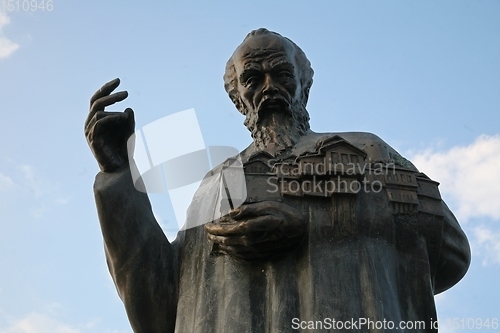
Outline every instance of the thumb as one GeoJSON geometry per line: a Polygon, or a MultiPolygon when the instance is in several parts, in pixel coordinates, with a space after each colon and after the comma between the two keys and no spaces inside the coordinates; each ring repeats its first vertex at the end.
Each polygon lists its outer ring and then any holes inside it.
{"type": "Polygon", "coordinates": [[[133,132],[135,127],[135,120],[134,111],[130,108],[126,108],[124,112],[127,116],[127,122],[129,126],[129,131],[133,132]]]}

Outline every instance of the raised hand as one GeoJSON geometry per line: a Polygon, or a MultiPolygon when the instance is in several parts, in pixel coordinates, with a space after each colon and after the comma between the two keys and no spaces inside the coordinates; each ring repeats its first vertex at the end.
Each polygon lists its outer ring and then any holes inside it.
{"type": "Polygon", "coordinates": [[[128,108],[123,112],[107,112],[103,110],[108,106],[124,100],[128,95],[127,91],[123,91],[111,94],[120,84],[120,80],[117,78],[105,84],[91,97],[90,104],[90,111],[85,123],[85,135],[88,143],[98,163],[101,170],[105,172],[112,172],[120,168],[128,163],[127,144],[128,138],[133,134],[135,125],[134,116],[132,109],[128,108]]]}
{"type": "Polygon", "coordinates": [[[296,247],[305,234],[306,226],[305,218],[298,210],[286,204],[272,201],[261,202],[243,205],[231,212],[216,223],[209,223],[205,225],[210,240],[216,244],[214,248],[216,253],[227,254],[239,259],[262,259],[285,253],[296,247]]]}

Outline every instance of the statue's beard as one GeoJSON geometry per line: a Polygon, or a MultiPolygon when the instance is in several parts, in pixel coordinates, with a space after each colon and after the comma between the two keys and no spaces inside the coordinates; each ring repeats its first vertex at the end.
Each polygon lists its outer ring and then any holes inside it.
{"type": "Polygon", "coordinates": [[[301,136],[305,135],[309,129],[309,116],[307,111],[302,103],[297,101],[291,104],[287,103],[279,107],[261,107],[258,112],[247,110],[245,124],[250,131],[256,148],[260,150],[278,149],[276,150],[286,149],[292,147],[297,143],[301,136]]]}

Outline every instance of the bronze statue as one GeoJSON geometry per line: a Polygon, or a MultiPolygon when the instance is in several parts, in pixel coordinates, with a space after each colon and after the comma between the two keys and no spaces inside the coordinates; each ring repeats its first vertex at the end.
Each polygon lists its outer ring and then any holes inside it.
{"type": "Polygon", "coordinates": [[[247,178],[248,199],[245,203],[220,219],[200,226],[195,221],[208,219],[200,208],[213,203],[205,197],[206,189],[216,185],[205,179],[195,195],[187,214],[187,228],[170,244],[155,220],[147,195],[134,189],[129,169],[126,142],[134,129],[133,111],[105,112],[105,107],[125,99],[127,92],[112,93],[119,85],[119,79],[107,83],[92,97],[90,111],[85,127],[86,137],[101,169],[93,186],[103,235],[108,266],[135,332],[184,332],[188,333],[225,332],[293,332],[341,330],[359,332],[391,330],[404,331],[398,324],[408,321],[423,321],[425,326],[411,330],[417,332],[437,331],[434,295],[451,287],[461,279],[469,267],[470,253],[468,242],[456,219],[440,197],[437,185],[376,135],[369,133],[316,133],[310,130],[306,108],[313,72],[303,51],[290,40],[263,28],[250,32],[228,61],[224,78],[226,90],[239,111],[245,116],[245,124],[251,133],[254,142],[240,154],[247,178]]]}

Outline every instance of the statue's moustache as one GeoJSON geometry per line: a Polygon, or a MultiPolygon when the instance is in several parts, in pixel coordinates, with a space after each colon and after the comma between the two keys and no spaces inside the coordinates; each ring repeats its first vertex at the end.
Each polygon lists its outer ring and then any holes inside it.
{"type": "Polygon", "coordinates": [[[258,111],[258,118],[264,118],[271,113],[276,112],[281,112],[287,114],[291,114],[290,104],[284,97],[280,96],[274,97],[267,97],[262,100],[257,109],[258,111]]]}

